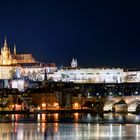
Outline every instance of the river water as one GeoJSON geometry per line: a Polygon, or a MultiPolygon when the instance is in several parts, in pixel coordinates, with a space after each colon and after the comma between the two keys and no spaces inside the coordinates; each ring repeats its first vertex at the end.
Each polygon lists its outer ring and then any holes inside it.
{"type": "Polygon", "coordinates": [[[21,116],[19,115],[14,116],[15,121],[9,121],[0,123],[0,140],[139,140],[140,138],[140,117],[139,115],[129,114],[104,114],[103,116],[88,114],[81,114],[76,113],[72,114],[67,114],[63,115],[57,114],[47,114],[49,115],[44,114],[36,116],[21,116]]]}

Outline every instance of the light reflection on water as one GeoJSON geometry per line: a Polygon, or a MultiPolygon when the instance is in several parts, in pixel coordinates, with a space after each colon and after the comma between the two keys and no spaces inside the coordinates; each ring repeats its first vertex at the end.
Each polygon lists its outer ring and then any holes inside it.
{"type": "Polygon", "coordinates": [[[14,116],[13,114],[8,116],[8,117],[3,115],[2,119],[0,119],[0,122],[8,122],[13,121],[19,122],[21,123],[26,121],[27,122],[45,122],[43,123],[49,122],[53,123],[58,122],[63,123],[61,122],[76,123],[90,123],[97,122],[95,123],[105,122],[109,122],[125,123],[129,122],[130,123],[139,123],[140,121],[140,115],[130,114],[131,113],[125,114],[112,114],[114,113],[100,115],[96,114],[98,115],[88,113],[86,114],[82,113],[64,114],[55,113],[53,114],[39,114],[35,115],[31,114],[27,116],[28,115],[15,114],[14,116]]]}
{"type": "MultiPolygon", "coordinates": [[[[57,114],[51,114],[47,115],[45,114],[39,115],[37,116],[38,122],[30,123],[32,122],[25,122],[27,121],[20,123],[16,122],[4,123],[0,123],[0,140],[66,140],[64,139],[71,140],[122,140],[130,140],[135,139],[139,140],[140,138],[140,124],[134,122],[140,122],[140,117],[139,115],[129,114],[105,114],[101,117],[97,115],[89,114],[83,114],[83,115],[76,113],[71,115],[69,114],[62,115],[55,113],[57,114]],[[115,121],[122,122],[127,120],[128,121],[133,121],[133,125],[132,123],[97,123],[101,121],[115,121]],[[68,120],[75,120],[75,122],[68,122],[68,120]],[[49,120],[54,120],[54,122],[49,123],[49,120]],[[63,119],[65,121],[59,121],[60,119],[62,120],[63,119]],[[79,120],[82,120],[81,123],[79,123],[79,120]]],[[[19,115],[15,115],[15,117],[12,117],[18,120],[23,118],[19,115]]],[[[32,118],[32,116],[29,117],[32,118]]]]}
{"type": "Polygon", "coordinates": [[[128,124],[130,125],[124,124],[125,125],[119,124],[92,124],[88,123],[84,124],[85,123],[80,124],[76,123],[69,123],[71,124],[65,123],[45,123],[39,124],[35,123],[26,123],[28,124],[18,123],[17,125],[10,123],[2,124],[4,123],[0,124],[0,139],[3,140],[65,140],[65,139],[69,140],[73,139],[71,140],[103,140],[101,139],[108,140],[114,140],[118,139],[122,140],[126,139],[129,140],[135,139],[139,139],[140,133],[139,128],[140,130],[140,125],[136,124],[128,124]],[[16,128],[16,132],[15,130],[16,128]]]}

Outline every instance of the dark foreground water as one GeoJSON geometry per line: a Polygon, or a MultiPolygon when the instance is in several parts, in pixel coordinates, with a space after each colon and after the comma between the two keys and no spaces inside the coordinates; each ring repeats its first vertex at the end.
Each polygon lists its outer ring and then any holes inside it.
{"type": "Polygon", "coordinates": [[[0,140],[139,140],[140,138],[140,116],[138,115],[128,114],[124,115],[120,114],[106,114],[103,116],[94,115],[88,114],[80,115],[82,114],[75,114],[62,116],[59,114],[55,114],[47,115],[43,114],[43,115],[36,116],[38,121],[32,122],[34,121],[28,121],[33,119],[33,115],[28,118],[21,116],[16,116],[15,120],[16,119],[22,121],[17,121],[5,123],[0,123],[0,140]],[[54,120],[54,122],[51,121],[54,120]]]}

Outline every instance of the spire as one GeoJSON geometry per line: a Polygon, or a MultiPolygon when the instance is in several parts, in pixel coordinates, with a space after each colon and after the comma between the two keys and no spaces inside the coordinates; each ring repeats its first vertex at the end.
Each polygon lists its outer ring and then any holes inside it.
{"type": "Polygon", "coordinates": [[[16,55],[16,45],[14,43],[14,55],[16,55]]]}
{"type": "Polygon", "coordinates": [[[4,45],[4,49],[7,48],[7,40],[5,35],[4,45]]]}
{"type": "Polygon", "coordinates": [[[75,61],[75,67],[78,67],[78,63],[76,58],[75,61]]]}
{"type": "Polygon", "coordinates": [[[74,58],[73,57],[71,64],[72,69],[73,68],[77,67],[76,64],[76,62],[74,58]]]}

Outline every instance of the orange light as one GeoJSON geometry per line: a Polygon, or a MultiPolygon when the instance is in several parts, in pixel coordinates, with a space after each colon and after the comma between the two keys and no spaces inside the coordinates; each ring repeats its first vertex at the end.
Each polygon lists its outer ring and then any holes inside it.
{"type": "Polygon", "coordinates": [[[58,123],[54,123],[54,132],[57,133],[58,131],[58,123]]]}
{"type": "Polygon", "coordinates": [[[57,120],[58,120],[58,113],[55,113],[54,115],[54,119],[57,120]]]}
{"type": "Polygon", "coordinates": [[[54,103],[54,106],[58,106],[58,103],[54,103]]]}
{"type": "Polygon", "coordinates": [[[78,103],[75,103],[74,106],[76,108],[78,108],[78,103]]]}
{"type": "Polygon", "coordinates": [[[44,103],[42,103],[42,107],[46,107],[46,104],[44,103]]]}
{"type": "Polygon", "coordinates": [[[78,113],[74,113],[74,118],[77,119],[79,118],[79,114],[78,113]]]}
{"type": "Polygon", "coordinates": [[[45,130],[45,126],[46,127],[44,122],[43,124],[42,122],[42,132],[46,131],[45,130]]]}
{"type": "Polygon", "coordinates": [[[38,105],[37,110],[40,110],[40,107],[38,105]]]}
{"type": "Polygon", "coordinates": [[[42,114],[42,121],[45,121],[46,119],[46,114],[42,114]]]}

